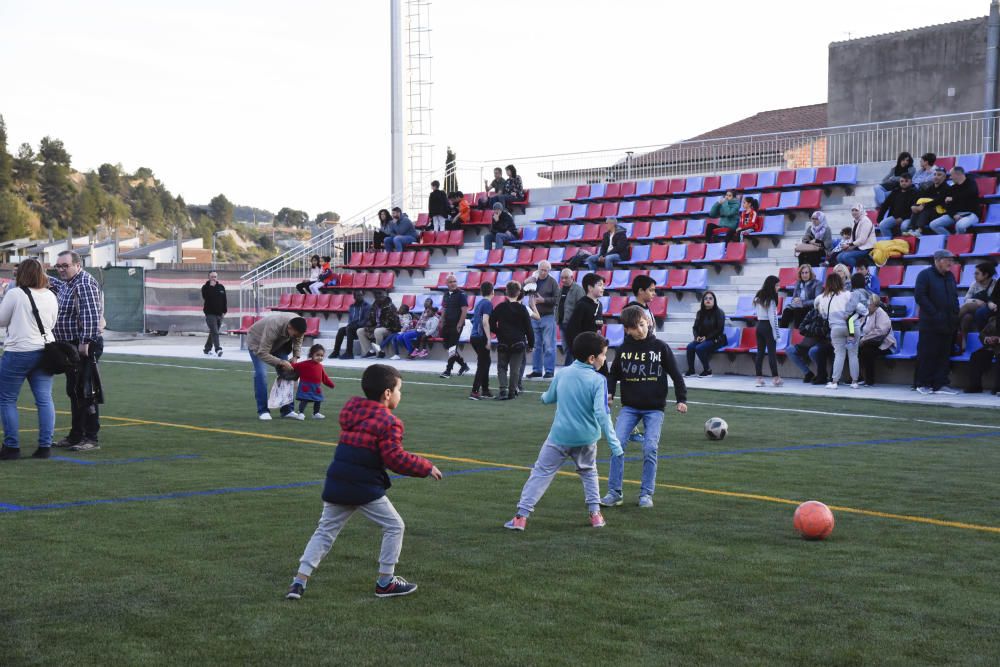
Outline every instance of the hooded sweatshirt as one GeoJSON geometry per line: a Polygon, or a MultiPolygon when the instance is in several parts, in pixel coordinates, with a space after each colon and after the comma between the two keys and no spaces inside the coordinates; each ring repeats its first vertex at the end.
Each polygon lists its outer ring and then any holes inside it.
{"type": "Polygon", "coordinates": [[[660,339],[653,337],[637,340],[626,334],[625,339],[617,354],[610,371],[610,394],[614,395],[619,381],[622,388],[622,405],[639,410],[664,410],[669,390],[668,376],[674,383],[678,403],[686,402],[686,386],[669,346],[660,339]]]}

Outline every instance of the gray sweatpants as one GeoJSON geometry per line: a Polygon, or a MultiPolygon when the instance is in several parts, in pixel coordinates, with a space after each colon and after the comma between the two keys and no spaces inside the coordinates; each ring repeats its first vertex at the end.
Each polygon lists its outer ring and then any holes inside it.
{"type": "Polygon", "coordinates": [[[596,442],[590,445],[577,447],[566,447],[553,443],[547,439],[543,445],[529,477],[523,488],[518,505],[517,515],[528,516],[534,510],[535,506],[544,494],[566,458],[571,458],[576,465],[576,470],[583,484],[586,504],[591,512],[598,512],[600,499],[598,474],[596,466],[596,457],[597,449],[596,442]]]}
{"type": "Polygon", "coordinates": [[[339,505],[325,502],[320,520],[300,559],[299,573],[311,575],[332,547],[340,531],[355,512],[360,512],[367,518],[382,527],[383,534],[379,559],[379,573],[392,574],[400,554],[405,526],[402,519],[388,498],[384,496],[369,503],[358,506],[339,505]]]}
{"type": "Polygon", "coordinates": [[[219,333],[223,322],[223,316],[217,315],[205,315],[209,333],[205,344],[204,351],[209,352],[213,347],[217,351],[222,349],[220,343],[219,333]]]}

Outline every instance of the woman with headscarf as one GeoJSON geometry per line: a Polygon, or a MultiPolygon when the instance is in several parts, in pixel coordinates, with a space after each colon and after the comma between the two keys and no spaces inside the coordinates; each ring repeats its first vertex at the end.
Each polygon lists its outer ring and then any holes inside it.
{"type": "Polygon", "coordinates": [[[814,267],[819,267],[832,248],[833,244],[832,234],[823,211],[815,211],[811,217],[811,223],[807,228],[803,237],[796,249],[800,265],[807,264],[814,267]]]}
{"type": "Polygon", "coordinates": [[[852,232],[850,241],[842,247],[838,256],[838,261],[853,269],[862,257],[870,257],[870,253],[876,242],[876,234],[874,224],[866,214],[864,206],[858,202],[851,206],[851,213],[853,220],[852,232]]]}

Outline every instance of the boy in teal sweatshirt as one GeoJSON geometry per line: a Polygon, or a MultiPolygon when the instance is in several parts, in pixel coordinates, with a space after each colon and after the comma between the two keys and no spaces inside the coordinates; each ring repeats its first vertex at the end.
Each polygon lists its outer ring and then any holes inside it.
{"type": "Polygon", "coordinates": [[[527,519],[566,459],[572,458],[584,487],[585,501],[589,509],[591,526],[597,528],[606,526],[600,510],[599,480],[596,465],[597,441],[603,433],[615,455],[620,455],[623,451],[611,421],[607,403],[608,395],[606,379],[596,371],[605,365],[608,340],[595,332],[582,332],[573,339],[572,349],[575,360],[573,364],[558,373],[540,400],[547,404],[556,403],[556,412],[552,426],[522,491],[516,514],[504,527],[513,530],[525,530],[527,519]]]}

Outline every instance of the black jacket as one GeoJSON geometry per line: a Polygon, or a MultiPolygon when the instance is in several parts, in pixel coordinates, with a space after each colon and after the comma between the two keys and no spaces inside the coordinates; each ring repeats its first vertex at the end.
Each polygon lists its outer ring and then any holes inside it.
{"type": "Polygon", "coordinates": [[[933,209],[936,205],[944,206],[944,199],[949,195],[950,185],[946,182],[936,186],[932,181],[928,187],[920,191],[920,195],[917,199],[931,199],[932,201],[924,205],[924,210],[933,209]]]}
{"type": "Polygon", "coordinates": [[[707,340],[715,341],[724,340],[725,315],[721,308],[717,306],[709,310],[699,309],[696,314],[693,327],[693,333],[694,337],[703,337],[707,340]]]}
{"type": "Polygon", "coordinates": [[[892,190],[888,195],[882,205],[879,209],[877,218],[880,221],[885,217],[887,213],[897,220],[906,220],[911,218],[913,214],[911,208],[916,202],[916,200],[922,196],[915,187],[911,187],[905,190],[899,189],[892,190]]]}
{"type": "Polygon", "coordinates": [[[918,274],[915,284],[915,299],[919,308],[918,331],[945,334],[952,334],[957,330],[959,310],[956,284],[953,274],[949,271],[942,274],[932,265],[918,274]]]}
{"type": "Polygon", "coordinates": [[[507,210],[502,210],[498,219],[494,221],[491,214],[491,232],[495,234],[503,232],[511,233],[516,236],[517,232],[517,229],[512,216],[507,210]]]}
{"type": "Polygon", "coordinates": [[[565,327],[564,338],[564,349],[572,351],[572,342],[578,334],[586,331],[595,332],[600,332],[604,324],[603,315],[600,302],[595,301],[586,296],[577,302],[565,327]]]}
{"type": "Polygon", "coordinates": [[[677,366],[673,353],[667,344],[654,336],[638,341],[627,334],[613,362],[609,376],[609,390],[613,397],[620,381],[622,389],[622,405],[641,410],[664,410],[669,391],[668,375],[674,384],[677,402],[687,402],[686,386],[677,366]]]}
{"type": "Polygon", "coordinates": [[[490,316],[490,329],[496,333],[498,344],[503,345],[513,345],[519,343],[525,343],[528,348],[534,348],[534,335],[527,309],[522,304],[505,301],[497,305],[490,316]]]}
{"type": "Polygon", "coordinates": [[[957,213],[966,212],[979,214],[979,195],[978,188],[974,180],[967,177],[961,185],[955,184],[949,185],[947,196],[953,198],[950,203],[945,204],[948,214],[953,215],[957,213]]]}
{"type": "Polygon", "coordinates": [[[428,213],[430,217],[438,216],[449,217],[451,210],[447,195],[444,191],[439,189],[431,192],[428,201],[428,213]]]}
{"type": "Polygon", "coordinates": [[[208,280],[201,288],[202,297],[204,302],[203,310],[204,314],[221,316],[227,314],[227,303],[226,290],[222,284],[218,283],[213,287],[208,280]]]}
{"type": "Polygon", "coordinates": [[[631,250],[626,232],[618,227],[612,236],[608,231],[604,233],[598,253],[599,256],[605,256],[609,254],[618,254],[622,260],[630,260],[631,250]]]}

